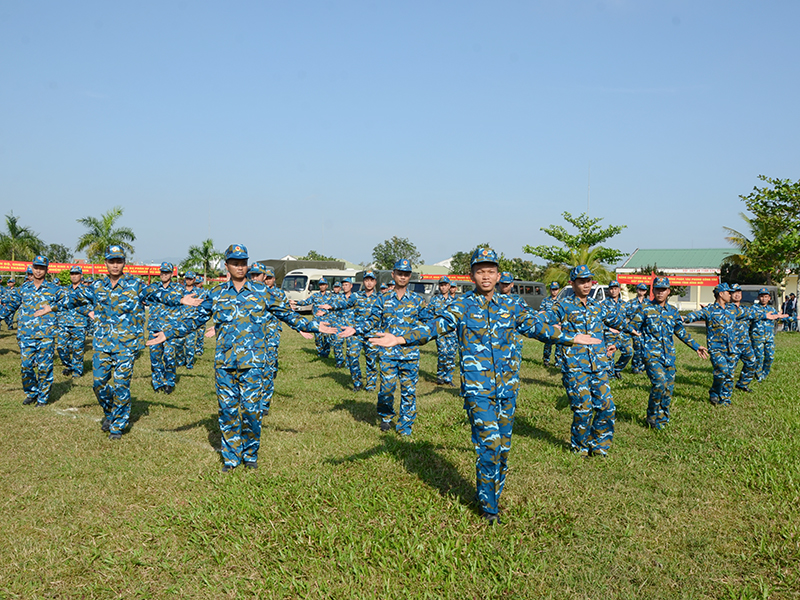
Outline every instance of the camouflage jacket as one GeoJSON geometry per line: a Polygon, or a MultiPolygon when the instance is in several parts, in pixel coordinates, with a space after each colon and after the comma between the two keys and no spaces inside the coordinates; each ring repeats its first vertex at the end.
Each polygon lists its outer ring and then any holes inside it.
{"type": "Polygon", "coordinates": [[[549,296],[543,300],[540,305],[539,309],[540,313],[550,309],[556,304],[557,300],[549,296]]]}
{"type": "Polygon", "coordinates": [[[108,353],[134,352],[140,347],[144,326],[145,304],[158,302],[176,307],[180,305],[182,294],[179,290],[164,289],[160,284],[148,285],[134,276],[124,274],[112,288],[109,276],[96,280],[87,285],[69,290],[69,308],[77,305],[90,304],[95,315],[93,338],[93,350],[108,353]]]}
{"type": "Polygon", "coordinates": [[[526,304],[517,302],[511,296],[494,293],[490,301],[482,295],[466,292],[450,303],[441,316],[407,331],[402,334],[408,345],[420,345],[436,337],[455,331],[460,349],[461,392],[462,396],[480,396],[496,398],[508,398],[516,396],[519,389],[519,361],[515,359],[517,333],[551,343],[572,344],[572,337],[562,333],[556,328],[546,323],[542,316],[532,311],[526,304]]]}
{"type": "Polygon", "coordinates": [[[651,301],[646,299],[633,316],[630,322],[631,326],[641,333],[642,344],[645,361],[657,360],[668,366],[674,367],[676,363],[676,352],[674,342],[674,335],[695,351],[701,347],[687,332],[678,310],[674,306],[667,304],[663,307],[651,301]]]}
{"type": "MultiPolygon", "coordinates": [[[[268,319],[265,328],[265,333],[268,345],[277,346],[279,342],[279,335],[282,331],[282,327],[280,322],[272,313],[268,313],[268,319]]],[[[281,288],[274,286],[272,287],[267,287],[267,290],[274,296],[286,302],[286,294],[281,288]]]]}
{"type": "Polygon", "coordinates": [[[706,321],[707,345],[709,350],[721,351],[729,353],[735,353],[737,344],[733,324],[739,318],[746,318],[745,313],[734,312],[727,307],[722,307],[719,303],[715,302],[695,311],[691,312],[683,318],[684,323],[691,323],[697,321],[706,321]]]}
{"type": "Polygon", "coordinates": [[[750,331],[752,324],[766,318],[766,314],[756,310],[750,306],[737,306],[733,303],[729,303],[727,306],[737,317],[733,325],[737,348],[738,350],[742,350],[751,346],[750,331]]]}
{"type": "MultiPolygon", "coordinates": [[[[560,323],[563,332],[571,336],[579,333],[588,334],[596,338],[604,339],[604,327],[612,327],[620,331],[629,332],[630,328],[620,312],[588,297],[585,306],[576,295],[557,301],[554,306],[543,313],[548,323],[555,324],[560,323]]],[[[607,371],[610,365],[606,352],[605,343],[594,345],[577,345],[565,349],[562,370],[565,373],[570,371],[597,372],[607,371]]]]}
{"type": "MultiPolygon", "coordinates": [[[[87,328],[90,320],[88,314],[92,310],[88,304],[79,306],[64,310],[57,313],[57,322],[59,327],[82,328],[87,328]]],[[[65,290],[65,297],[70,288],[75,289],[71,284],[65,290]]],[[[85,285],[81,283],[78,286],[85,285]]]]}
{"type": "Polygon", "coordinates": [[[65,288],[54,283],[43,281],[38,289],[31,280],[22,284],[19,288],[7,292],[3,302],[3,317],[19,310],[17,326],[17,338],[20,343],[27,340],[55,338],[57,327],[57,318],[54,311],[38,318],[32,314],[47,305],[51,306],[55,311],[63,308],[66,302],[66,293],[65,288]]]}
{"type": "MultiPolygon", "coordinates": [[[[372,306],[369,315],[356,325],[356,333],[363,334],[380,331],[402,336],[421,324],[430,319],[430,313],[424,305],[422,296],[407,289],[401,299],[395,292],[379,296],[372,306]]],[[[392,359],[405,360],[419,360],[419,349],[415,346],[396,346],[383,350],[382,356],[392,359]]]]}
{"type": "MultiPolygon", "coordinates": [[[[615,300],[610,297],[608,297],[600,303],[607,308],[610,314],[613,313],[617,313],[623,320],[629,320],[626,303],[619,299],[615,300]]],[[[604,339],[607,344],[615,344],[622,339],[628,339],[626,334],[620,331],[617,333],[612,332],[610,327],[605,326],[604,329],[604,339]]]]}
{"type": "Polygon", "coordinates": [[[239,292],[230,281],[221,284],[208,292],[197,310],[197,316],[179,321],[174,327],[167,327],[163,330],[167,338],[184,336],[212,319],[216,334],[216,346],[215,363],[217,368],[228,369],[244,369],[265,366],[267,357],[267,346],[264,327],[269,315],[273,315],[299,331],[318,332],[318,322],[315,318],[310,321],[295,313],[284,299],[270,291],[264,284],[247,280],[239,292]]]}
{"type": "MultiPolygon", "coordinates": [[[[148,303],[149,309],[147,327],[150,333],[162,331],[165,326],[175,323],[181,317],[183,306],[178,307],[168,306],[159,302],[148,303]]],[[[178,283],[172,281],[166,286],[159,282],[155,285],[169,291],[174,294],[178,293],[183,294],[183,287],[178,283]]]]}
{"type": "Polygon", "coordinates": [[[752,320],[750,324],[750,336],[752,341],[761,341],[774,339],[775,332],[774,321],[768,320],[766,315],[777,313],[777,310],[771,305],[764,306],[760,304],[756,304],[751,308],[754,312],[759,314],[761,318],[752,320]]]}

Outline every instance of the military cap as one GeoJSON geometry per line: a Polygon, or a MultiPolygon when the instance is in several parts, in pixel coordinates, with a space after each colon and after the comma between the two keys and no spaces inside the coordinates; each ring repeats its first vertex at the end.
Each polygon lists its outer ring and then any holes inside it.
{"type": "Polygon", "coordinates": [[[32,263],[32,266],[36,266],[47,267],[49,266],[49,259],[45,256],[41,255],[37,255],[34,259],[32,263]]]}
{"type": "Polygon", "coordinates": [[[763,287],[759,289],[758,293],[759,297],[761,295],[770,295],[770,294],[769,290],[765,287],[763,287]]]}
{"type": "Polygon", "coordinates": [[[393,270],[405,272],[412,272],[412,265],[408,259],[399,259],[394,265],[393,270]]]}
{"type": "Polygon", "coordinates": [[[647,284],[641,283],[637,285],[636,288],[638,290],[646,291],[648,288],[647,284]]]}
{"type": "Polygon", "coordinates": [[[248,273],[249,274],[255,275],[262,274],[265,272],[262,266],[257,261],[249,266],[248,273]]]}
{"type": "Polygon", "coordinates": [[[715,288],[716,293],[717,292],[730,292],[731,290],[729,284],[722,282],[724,283],[719,283],[715,288]]]}
{"type": "Polygon", "coordinates": [[[388,287],[385,283],[380,285],[380,289],[383,290],[388,289],[388,287]]]}
{"type": "Polygon", "coordinates": [[[28,266],[26,269],[26,274],[32,274],[32,266],[28,266]]]}
{"type": "Polygon", "coordinates": [[[670,282],[668,277],[656,277],[652,284],[654,289],[661,288],[670,288],[670,282]]]}
{"type": "Polygon", "coordinates": [[[499,281],[501,284],[505,284],[512,283],[514,279],[512,274],[511,273],[506,271],[502,273],[499,281]]]}
{"type": "Polygon", "coordinates": [[[196,276],[194,272],[192,271],[187,271],[184,275],[184,279],[195,279],[196,276]]]}
{"type": "Polygon", "coordinates": [[[376,277],[373,271],[369,270],[371,271],[366,271],[363,276],[363,279],[369,278],[376,279],[376,277]]]}
{"type": "Polygon", "coordinates": [[[612,280],[608,285],[609,288],[614,287],[620,287],[620,285],[618,281],[616,280],[612,280]]]}
{"type": "Polygon", "coordinates": [[[574,281],[580,278],[586,278],[593,279],[594,275],[591,271],[587,265],[579,265],[574,267],[570,272],[570,280],[574,281]]]}
{"type": "Polygon", "coordinates": [[[81,267],[77,265],[73,265],[70,269],[70,274],[82,274],[82,269],[81,267]]]}
{"type": "Polygon", "coordinates": [[[197,282],[201,282],[203,281],[203,277],[199,275],[196,275],[195,280],[197,282]]]}
{"type": "Polygon", "coordinates": [[[351,277],[344,277],[341,282],[343,283],[347,282],[348,283],[353,283],[353,281],[351,277]]]}
{"type": "Polygon", "coordinates": [[[730,284],[730,291],[733,292],[741,291],[741,288],[739,284],[737,283],[732,283],[734,284],[730,284]]]}
{"type": "Polygon", "coordinates": [[[333,286],[334,288],[341,287],[341,285],[339,281],[335,281],[333,284],[333,286]]]}
{"type": "Polygon", "coordinates": [[[389,286],[395,286],[396,284],[396,283],[392,278],[388,283],[389,286]]]}
{"type": "Polygon", "coordinates": [[[438,282],[440,284],[446,283],[449,284],[451,283],[450,279],[446,275],[441,277],[440,278],[438,282]]]}
{"type": "Polygon", "coordinates": [[[107,247],[104,257],[107,261],[108,260],[116,258],[120,258],[125,259],[125,255],[124,251],[122,247],[118,245],[111,245],[107,247]]]}
{"type": "Polygon", "coordinates": [[[318,282],[319,285],[327,285],[328,283],[325,277],[321,277],[318,282]]]}
{"type": "Polygon", "coordinates": [[[499,260],[495,251],[489,248],[478,248],[472,254],[470,262],[470,266],[481,263],[492,263],[496,265],[499,264],[499,260]]]}
{"type": "Polygon", "coordinates": [[[554,281],[550,283],[549,287],[551,290],[554,289],[558,289],[560,288],[560,284],[556,281],[554,281]]]}
{"type": "Polygon", "coordinates": [[[165,272],[170,272],[170,273],[174,271],[174,266],[172,263],[168,262],[162,262],[160,266],[160,272],[164,273],[165,272]]]}
{"type": "Polygon", "coordinates": [[[226,249],[225,254],[225,260],[234,259],[245,259],[245,260],[249,258],[247,248],[243,245],[236,244],[232,244],[226,249]]]}
{"type": "Polygon", "coordinates": [[[275,272],[273,267],[269,266],[265,266],[264,268],[264,272],[267,278],[274,278],[275,276],[275,272]]]}

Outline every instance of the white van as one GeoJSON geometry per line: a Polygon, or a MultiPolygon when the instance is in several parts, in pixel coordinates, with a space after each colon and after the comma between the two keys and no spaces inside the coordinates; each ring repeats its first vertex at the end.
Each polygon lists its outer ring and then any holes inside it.
{"type": "MultiPolygon", "coordinates": [[[[336,281],[341,282],[344,278],[349,277],[355,280],[356,271],[352,269],[343,270],[329,269],[297,269],[286,274],[281,285],[281,289],[285,292],[288,300],[299,301],[305,300],[314,292],[319,290],[319,280],[323,277],[327,280],[330,291],[336,281]]],[[[297,312],[310,312],[311,307],[299,307],[297,312]]]]}

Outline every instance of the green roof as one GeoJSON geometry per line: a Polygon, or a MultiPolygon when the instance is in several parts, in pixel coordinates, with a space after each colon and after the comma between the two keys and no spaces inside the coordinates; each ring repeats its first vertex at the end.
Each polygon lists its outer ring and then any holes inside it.
{"type": "Polygon", "coordinates": [[[660,269],[718,269],[726,257],[736,253],[735,248],[717,249],[636,249],[619,268],[624,269],[638,269],[648,266],[656,266],[660,269]]]}

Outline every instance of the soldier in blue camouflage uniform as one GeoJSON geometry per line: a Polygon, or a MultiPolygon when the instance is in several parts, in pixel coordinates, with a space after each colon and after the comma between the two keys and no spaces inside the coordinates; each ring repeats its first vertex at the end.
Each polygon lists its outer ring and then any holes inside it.
{"type": "Polygon", "coordinates": [[[155,338],[148,341],[148,345],[161,343],[166,339],[183,335],[194,330],[213,317],[213,331],[217,340],[215,362],[216,389],[219,406],[219,422],[222,438],[223,472],[229,472],[243,462],[246,468],[256,469],[261,431],[263,388],[267,356],[267,345],[264,333],[264,322],[270,313],[299,331],[332,333],[336,331],[314,320],[309,321],[293,312],[287,303],[260,283],[247,279],[248,252],[246,246],[235,244],[225,250],[225,262],[231,278],[208,292],[194,317],[179,322],[173,327],[167,327],[155,338]]]}
{"type": "Polygon", "coordinates": [[[676,371],[676,354],[673,337],[676,336],[689,347],[696,351],[700,358],[708,359],[707,349],[701,346],[688,334],[678,311],[667,302],[670,292],[670,283],[668,277],[657,277],[653,284],[654,300],[645,299],[631,319],[631,325],[641,333],[646,371],[652,385],[649,397],[646,420],[649,427],[656,430],[661,430],[668,424],[676,371]]]}
{"type": "Polygon", "coordinates": [[[744,315],[743,319],[737,319],[734,323],[734,333],[736,341],[736,351],[738,360],[742,360],[743,366],[739,378],[735,386],[738,390],[749,393],[751,391],[749,385],[756,376],[756,360],[750,337],[750,329],[753,323],[763,317],[763,312],[755,311],[750,307],[741,307],[742,293],[740,285],[735,283],[731,286],[731,301],[727,307],[738,315],[744,315]]]}
{"type": "MultiPolygon", "coordinates": [[[[102,431],[109,431],[109,440],[119,440],[129,421],[131,407],[130,386],[134,360],[139,350],[140,327],[140,315],[144,313],[144,303],[162,302],[171,306],[191,303],[192,299],[184,298],[181,293],[163,289],[160,285],[146,285],[140,279],[124,273],[125,255],[121,246],[111,245],[105,251],[105,260],[108,276],[94,281],[89,285],[69,290],[69,302],[65,308],[85,304],[93,306],[95,325],[93,336],[93,389],[105,416],[101,425],[102,431]]],[[[47,314],[51,310],[62,310],[59,304],[43,307],[37,314],[47,314]]]]}
{"type": "MultiPolygon", "coordinates": [[[[570,401],[574,416],[571,431],[571,443],[572,451],[585,457],[590,455],[606,457],[612,442],[615,423],[615,407],[608,380],[609,366],[608,350],[604,344],[589,346],[574,346],[565,349],[565,356],[562,368],[562,381],[570,401]]],[[[550,324],[560,323],[563,332],[569,335],[584,333],[602,339],[605,326],[629,332],[630,328],[621,314],[589,297],[594,276],[586,265],[578,265],[571,270],[570,279],[574,295],[559,301],[550,309],[542,313],[550,324]]]]}
{"type": "MultiPolygon", "coordinates": [[[[335,335],[329,338],[331,347],[334,355],[336,368],[344,368],[346,364],[345,353],[346,355],[344,340],[335,335]]],[[[343,327],[345,315],[338,311],[335,315],[330,315],[330,324],[335,327],[343,327]]],[[[342,295],[342,285],[337,280],[333,286],[333,293],[337,295],[342,295]]],[[[352,310],[346,309],[348,316],[352,314],[352,310]]],[[[354,304],[355,299],[352,300],[354,304]]]]}
{"type": "MultiPolygon", "coordinates": [[[[510,297],[512,301],[520,305],[521,309],[528,310],[528,304],[518,296],[512,294],[514,277],[511,272],[502,272],[500,278],[498,286],[499,292],[510,297]]],[[[523,344],[523,340],[521,335],[515,333],[516,340],[515,345],[515,359],[518,363],[517,370],[521,368],[522,362],[523,344]]],[[[557,349],[560,350],[561,346],[557,346],[557,349]]]]}
{"type": "MultiPolygon", "coordinates": [[[[80,306],[60,312],[57,316],[58,330],[58,355],[64,367],[62,374],[77,378],[82,376],[84,371],[84,356],[90,306],[80,306]]],[[[76,265],[70,268],[70,282],[73,289],[82,285],[82,268],[76,265]]]]}
{"type": "MultiPolygon", "coordinates": [[[[633,356],[630,337],[628,334],[610,328],[606,328],[605,333],[605,341],[608,346],[612,345],[621,352],[616,364],[611,360],[611,371],[609,375],[622,380],[621,372],[633,356]]],[[[627,311],[625,305],[620,299],[620,286],[618,281],[614,280],[608,284],[609,297],[602,302],[608,306],[610,310],[618,312],[623,319],[627,319],[627,311]]]]}
{"type": "MultiPolygon", "coordinates": [[[[769,375],[774,358],[775,346],[775,328],[773,322],[763,318],[751,322],[750,335],[753,349],[756,360],[756,372],[758,381],[762,381],[769,375]]],[[[753,310],[762,313],[764,317],[768,314],[777,313],[776,309],[770,304],[771,296],[767,288],[761,288],[758,293],[758,303],[754,305],[753,310]]]]}
{"type": "Polygon", "coordinates": [[[489,524],[500,523],[499,502],[505,483],[517,397],[520,384],[518,374],[519,363],[514,359],[516,335],[520,334],[557,344],[597,343],[601,340],[582,335],[571,336],[544,322],[541,316],[507,295],[494,292],[500,277],[497,254],[489,248],[478,248],[471,257],[471,277],[477,288],[456,298],[439,318],[406,331],[400,336],[383,333],[372,339],[374,343],[388,347],[398,344],[420,345],[437,336],[455,332],[461,352],[461,392],[472,429],[472,439],[476,452],[476,489],[482,516],[489,524]]]}
{"type": "MultiPolygon", "coordinates": [[[[379,360],[379,349],[368,341],[367,337],[360,335],[353,335],[347,338],[347,362],[353,383],[353,388],[356,392],[364,390],[371,391],[376,388],[379,360]],[[365,357],[365,385],[362,381],[362,375],[359,361],[363,349],[365,357]]],[[[351,319],[347,324],[354,327],[358,324],[365,322],[371,313],[373,307],[381,295],[375,289],[377,280],[373,271],[366,271],[362,279],[362,290],[355,293],[355,305],[351,319]]]]}
{"type": "MultiPolygon", "coordinates": [[[[0,303],[5,303],[6,299],[10,299],[13,294],[15,287],[15,282],[13,277],[9,277],[8,281],[5,288],[0,288],[0,303]]],[[[14,321],[15,312],[5,312],[5,317],[0,318],[0,322],[5,321],[6,324],[9,331],[14,330],[13,319],[14,321]]]]}
{"type": "MultiPolygon", "coordinates": [[[[192,331],[175,342],[176,356],[176,362],[177,366],[184,366],[189,370],[193,370],[196,356],[196,339],[197,331],[192,331]]],[[[183,285],[183,293],[187,296],[196,296],[202,298],[203,293],[202,288],[195,288],[195,280],[196,274],[192,271],[187,271],[184,276],[183,285]]],[[[192,306],[184,306],[179,309],[181,314],[179,318],[184,319],[192,319],[196,314],[196,308],[192,306]]]]}
{"type": "MultiPolygon", "coordinates": [[[[631,361],[631,369],[633,374],[638,374],[645,371],[644,358],[641,338],[633,336],[632,340],[633,355],[631,361]]],[[[626,315],[628,320],[630,320],[646,299],[648,289],[647,285],[641,283],[636,286],[637,296],[626,303],[626,315]]],[[[626,365],[621,356],[619,360],[619,373],[623,370],[626,365]]]]}
{"type": "MultiPolygon", "coordinates": [[[[205,331],[203,327],[199,327],[196,332],[195,345],[195,356],[196,358],[204,354],[204,341],[205,337],[204,335],[205,331]]],[[[196,288],[198,297],[203,297],[206,291],[203,286],[204,280],[201,275],[197,274],[195,277],[195,288],[196,288]]]]}
{"type": "MultiPolygon", "coordinates": [[[[552,281],[548,287],[550,296],[542,301],[539,310],[541,312],[549,310],[556,303],[558,295],[560,291],[560,284],[556,281],[552,281]]],[[[553,348],[553,344],[545,342],[543,350],[543,366],[550,367],[550,359],[553,348]]],[[[563,362],[563,351],[559,345],[556,349],[554,368],[560,368],[563,362]]]]}
{"type": "MultiPolygon", "coordinates": [[[[437,364],[437,385],[453,385],[453,374],[455,367],[455,359],[457,344],[456,333],[436,337],[436,343],[438,359],[437,364]]],[[[432,318],[440,317],[453,300],[454,296],[450,280],[447,276],[443,276],[438,281],[439,294],[433,296],[428,303],[428,310],[432,318]]]]}
{"type": "MultiPolygon", "coordinates": [[[[709,392],[709,401],[716,406],[730,406],[733,389],[734,372],[737,359],[736,342],[734,327],[734,321],[747,318],[744,312],[734,312],[727,306],[731,299],[731,289],[727,283],[720,283],[714,290],[715,302],[689,314],[683,318],[685,324],[697,321],[705,321],[707,333],[707,345],[713,367],[713,379],[712,386],[709,392]]],[[[766,319],[772,320],[779,317],[773,314],[764,314],[766,319]]]]}
{"type": "MultiPolygon", "coordinates": [[[[174,390],[176,383],[176,344],[174,340],[170,340],[165,343],[150,347],[151,379],[153,389],[158,393],[171,394],[174,390]]],[[[174,325],[181,316],[181,308],[167,306],[159,302],[155,302],[150,305],[148,324],[148,330],[150,339],[169,325],[174,325]]],[[[160,266],[160,286],[166,291],[174,295],[183,294],[183,289],[180,285],[172,280],[174,269],[174,264],[164,261],[160,266]]]]}
{"type": "MultiPolygon", "coordinates": [[[[278,372],[279,364],[279,347],[282,330],[281,322],[270,313],[268,313],[269,318],[265,330],[267,350],[266,371],[264,390],[264,398],[262,404],[262,417],[267,416],[274,393],[274,382],[278,372]]],[[[276,286],[275,270],[271,267],[264,267],[264,284],[273,296],[284,302],[288,301],[285,292],[276,286]]]]}
{"type": "MultiPolygon", "coordinates": [[[[320,311],[325,311],[321,307],[324,305],[329,305],[333,299],[333,293],[328,291],[328,282],[324,276],[318,281],[319,291],[312,293],[309,297],[304,300],[298,301],[291,301],[291,305],[293,309],[303,306],[312,306],[312,317],[321,316],[320,311]]],[[[324,358],[329,358],[331,347],[331,337],[325,334],[315,334],[315,342],[319,357],[324,358]]]]}
{"type": "Polygon", "coordinates": [[[26,397],[22,404],[28,405],[36,402],[36,407],[43,407],[47,405],[53,381],[53,371],[55,340],[57,332],[57,321],[54,314],[37,314],[43,307],[51,305],[63,305],[65,296],[64,288],[44,280],[50,263],[47,257],[38,254],[33,261],[31,271],[32,278],[21,285],[19,290],[13,290],[7,297],[3,305],[3,317],[18,310],[17,341],[20,348],[22,384],[26,397]]]}

